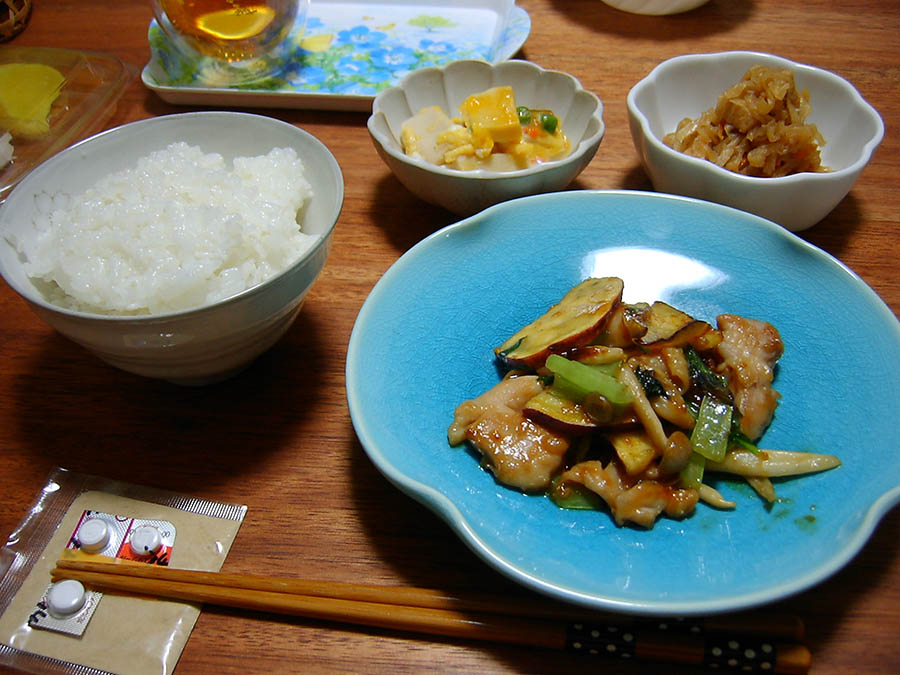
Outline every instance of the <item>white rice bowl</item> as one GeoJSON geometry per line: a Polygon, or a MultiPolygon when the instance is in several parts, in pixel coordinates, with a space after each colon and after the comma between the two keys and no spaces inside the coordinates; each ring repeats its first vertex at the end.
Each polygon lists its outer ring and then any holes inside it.
{"type": "Polygon", "coordinates": [[[200,148],[178,142],[139,159],[135,167],[109,174],[79,195],[61,193],[37,195],[31,229],[13,242],[25,261],[25,271],[48,301],[65,308],[89,313],[123,315],[159,314],[193,308],[227,298],[263,282],[286,269],[314,245],[319,237],[300,230],[301,211],[313,192],[304,176],[304,165],[293,148],[274,148],[265,155],[235,158],[230,167],[219,153],[204,153],[200,148]]]}
{"type": "MultiPolygon", "coordinates": [[[[328,259],[345,194],[341,168],[325,144],[306,131],[290,123],[266,115],[216,110],[180,113],[151,117],[106,130],[66,148],[35,167],[14,187],[0,207],[0,276],[49,326],[109,364],[135,374],[195,386],[221,381],[241,371],[276,343],[291,328],[328,259]],[[241,230],[240,246],[243,264],[219,267],[213,257],[229,254],[192,248],[196,242],[220,243],[218,236],[201,234],[199,220],[166,230],[158,219],[144,218],[149,245],[162,261],[186,257],[191,270],[207,268],[210,272],[200,293],[227,293],[223,279],[233,274],[246,276],[247,285],[266,275],[264,268],[287,267],[264,281],[224,299],[183,310],[149,314],[150,308],[105,314],[68,308],[51,302],[46,287],[60,295],[64,292],[57,282],[32,277],[41,268],[93,267],[89,274],[115,283],[102,282],[101,295],[124,283],[123,278],[83,253],[76,266],[61,252],[49,252],[56,262],[35,258],[29,261],[23,252],[40,245],[37,224],[48,222],[56,198],[74,201],[114,174],[134,170],[142,159],[182,141],[207,153],[220,153],[230,168],[235,158],[267,157],[273,149],[292,148],[305,167],[305,201],[298,213],[290,203],[290,236],[261,230],[260,222],[269,223],[285,202],[285,171],[273,170],[264,178],[253,164],[256,182],[244,191],[263,205],[246,216],[238,228],[231,220],[221,231],[241,230]],[[171,237],[170,249],[160,245],[161,237],[171,237]]],[[[171,303],[160,286],[168,268],[160,262],[159,274],[151,265],[139,270],[144,283],[158,286],[145,297],[171,303]]],[[[101,248],[113,248],[115,240],[129,254],[121,259],[129,262],[140,241],[122,234],[116,239],[107,227],[101,248]]],[[[233,177],[227,190],[220,189],[217,199],[245,202],[234,191],[239,179],[233,177]]],[[[139,178],[126,188],[130,198],[153,191],[139,178]]],[[[160,209],[172,200],[161,193],[146,200],[146,209],[160,209]]],[[[132,223],[127,233],[144,232],[132,223]]],[[[179,285],[177,292],[187,295],[187,288],[179,285]]]]}

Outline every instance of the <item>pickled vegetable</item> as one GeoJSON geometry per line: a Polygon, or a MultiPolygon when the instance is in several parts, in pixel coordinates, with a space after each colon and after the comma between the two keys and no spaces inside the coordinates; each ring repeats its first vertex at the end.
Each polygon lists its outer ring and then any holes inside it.
{"type": "Polygon", "coordinates": [[[52,105],[59,95],[65,80],[64,76],[55,68],[43,64],[29,63],[7,63],[0,66],[0,128],[4,128],[15,137],[37,138],[49,133],[50,127],[49,118],[52,105]]]}
{"type": "Polygon", "coordinates": [[[794,75],[790,70],[757,65],[750,68],[741,80],[723,93],[714,106],[695,119],[685,118],[678,124],[677,129],[663,138],[664,143],[676,150],[707,160],[733,172],[759,177],[780,177],[802,172],[823,172],[829,169],[821,164],[820,151],[825,141],[815,124],[805,121],[812,110],[808,90],[798,91],[795,85],[794,75]]]}

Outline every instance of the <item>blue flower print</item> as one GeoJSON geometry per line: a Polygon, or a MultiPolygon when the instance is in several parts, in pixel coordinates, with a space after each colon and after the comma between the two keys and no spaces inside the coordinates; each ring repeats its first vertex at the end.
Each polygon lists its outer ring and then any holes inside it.
{"type": "Polygon", "coordinates": [[[405,70],[411,69],[418,61],[416,53],[411,49],[406,47],[399,46],[388,48],[378,48],[374,49],[370,52],[370,56],[373,66],[383,68],[388,71],[405,70]]]}
{"type": "Polygon", "coordinates": [[[204,61],[180,53],[161,31],[154,19],[148,33],[152,56],[152,73],[162,86],[221,88],[230,86],[257,91],[278,91],[355,96],[372,96],[396,83],[409,72],[465,58],[508,58],[522,44],[530,29],[529,16],[505,26],[504,43],[498,48],[494,27],[484,23],[482,14],[455,7],[440,15],[416,9],[410,2],[386,3],[382,15],[367,5],[365,10],[349,9],[351,4],[321,2],[313,4],[304,26],[298,22],[285,43],[268,56],[279,68],[266,78],[246,83],[230,85],[224,80],[211,80],[204,61]]]}
{"type": "Polygon", "coordinates": [[[327,70],[317,66],[303,66],[292,69],[287,75],[286,80],[291,86],[298,88],[315,88],[323,83],[330,76],[327,70]]]}
{"type": "Polygon", "coordinates": [[[434,55],[449,55],[455,53],[456,47],[451,43],[444,41],[439,42],[428,39],[422,39],[419,43],[419,48],[424,51],[434,55]]]}
{"type": "Polygon", "coordinates": [[[378,92],[375,87],[368,83],[362,82],[343,82],[332,88],[332,93],[340,95],[373,96],[378,92]]]}
{"type": "Polygon", "coordinates": [[[337,43],[352,45],[359,49],[370,49],[385,41],[387,37],[386,33],[379,31],[372,31],[367,26],[359,25],[347,30],[342,30],[337,33],[337,43]]]}

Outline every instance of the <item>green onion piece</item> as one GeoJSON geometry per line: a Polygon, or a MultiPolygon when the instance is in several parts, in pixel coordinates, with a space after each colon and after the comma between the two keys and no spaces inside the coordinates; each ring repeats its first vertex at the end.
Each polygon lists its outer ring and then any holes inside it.
{"type": "Polygon", "coordinates": [[[555,133],[559,125],[559,121],[557,117],[550,113],[542,113],[539,120],[541,127],[546,131],[551,134],[555,133]]]}
{"type": "Polygon", "coordinates": [[[548,357],[545,365],[554,375],[554,386],[569,399],[580,403],[588,393],[595,392],[603,396],[615,407],[623,407],[631,403],[633,399],[626,387],[613,377],[604,373],[595,367],[570,360],[557,354],[553,354],[548,357]]]}
{"type": "Polygon", "coordinates": [[[553,480],[549,495],[552,500],[558,507],[575,510],[600,510],[604,503],[601,497],[581,484],[562,480],[557,476],[553,480]]]}
{"type": "MultiPolygon", "coordinates": [[[[740,423],[741,415],[734,407],[732,410],[730,434],[728,444],[729,448],[735,447],[743,448],[757,455],[760,453],[758,446],[740,430],[740,423]]],[[[694,399],[685,401],[688,411],[695,420],[698,418],[700,406],[694,399]]]]}
{"type": "Polygon", "coordinates": [[[653,370],[648,368],[636,367],[635,374],[645,393],[648,398],[655,397],[666,397],[667,394],[663,386],[657,378],[653,370]]]}
{"type": "Polygon", "coordinates": [[[736,446],[752,452],[754,454],[759,455],[760,451],[757,445],[747,436],[742,432],[733,428],[732,429],[729,440],[729,446],[736,446]]]}
{"type": "Polygon", "coordinates": [[[617,376],[621,368],[622,360],[601,364],[584,364],[604,374],[614,378],[617,376]]]}
{"type": "Polygon", "coordinates": [[[705,467],[705,458],[694,451],[687,465],[681,470],[680,475],[681,482],[685,488],[699,489],[703,478],[705,467]]]}
{"type": "Polygon", "coordinates": [[[553,384],[553,380],[554,378],[552,374],[550,375],[539,375],[538,378],[541,384],[545,387],[551,387],[553,384]]]}
{"type": "Polygon", "coordinates": [[[688,411],[691,416],[696,420],[699,414],[700,404],[699,402],[692,398],[690,399],[686,399],[685,402],[688,411]]]}
{"type": "Polygon", "coordinates": [[[684,347],[683,351],[688,362],[691,377],[693,381],[706,391],[724,393],[728,392],[728,384],[727,380],[724,376],[714,373],[706,364],[694,348],[689,345],[684,347]]]}
{"type": "Polygon", "coordinates": [[[521,126],[527,125],[531,122],[532,116],[532,111],[528,107],[524,106],[518,106],[517,109],[518,118],[521,126]]]}
{"type": "Polygon", "coordinates": [[[712,461],[721,461],[724,457],[728,448],[731,429],[731,419],[732,409],[730,405],[723,403],[714,397],[707,395],[702,400],[699,413],[691,437],[691,443],[693,451],[712,461]]]}
{"type": "Polygon", "coordinates": [[[505,356],[513,352],[520,347],[525,338],[524,336],[518,340],[512,345],[506,349],[499,352],[499,356],[505,356]]]}

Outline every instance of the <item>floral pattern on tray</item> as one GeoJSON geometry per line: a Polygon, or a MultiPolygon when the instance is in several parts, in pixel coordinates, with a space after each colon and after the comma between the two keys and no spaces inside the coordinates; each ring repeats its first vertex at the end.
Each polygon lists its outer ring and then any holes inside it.
{"type": "Polygon", "coordinates": [[[229,86],[209,79],[210,69],[178,52],[155,21],[151,22],[148,33],[152,54],[150,66],[153,84],[163,87],[214,87],[269,92],[286,92],[340,96],[372,96],[396,83],[410,71],[463,59],[479,59],[495,62],[510,58],[521,47],[530,31],[530,18],[525,11],[513,6],[504,25],[497,25],[503,18],[492,9],[452,7],[445,5],[391,6],[311,3],[305,27],[296,27],[289,36],[284,48],[276,57],[281,67],[277,75],[250,84],[229,86]]]}

